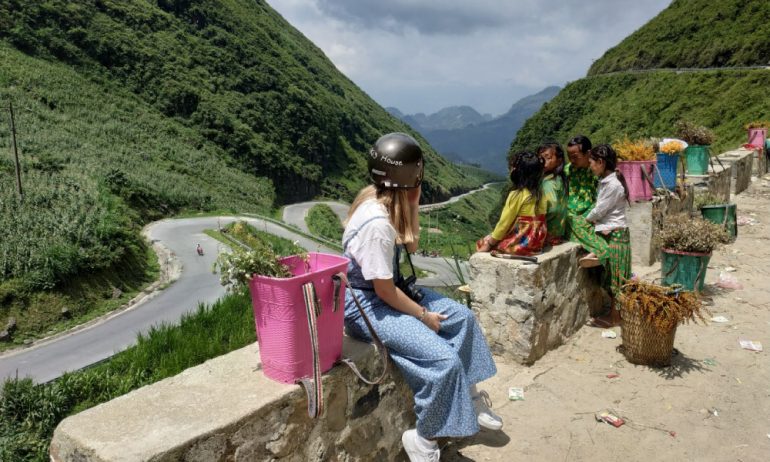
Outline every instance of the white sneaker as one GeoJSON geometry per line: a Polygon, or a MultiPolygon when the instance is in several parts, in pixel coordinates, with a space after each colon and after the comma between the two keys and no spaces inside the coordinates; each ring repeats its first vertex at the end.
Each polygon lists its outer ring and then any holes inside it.
{"type": "Polygon", "coordinates": [[[476,413],[479,426],[490,430],[497,431],[502,429],[503,425],[502,418],[490,409],[491,401],[487,392],[486,391],[482,391],[472,396],[475,411],[476,413]]]}
{"type": "Polygon", "coordinates": [[[411,429],[405,431],[402,435],[402,444],[411,462],[439,462],[440,458],[440,449],[437,448],[429,450],[424,448],[422,443],[418,439],[423,439],[417,434],[416,429],[411,429]]]}

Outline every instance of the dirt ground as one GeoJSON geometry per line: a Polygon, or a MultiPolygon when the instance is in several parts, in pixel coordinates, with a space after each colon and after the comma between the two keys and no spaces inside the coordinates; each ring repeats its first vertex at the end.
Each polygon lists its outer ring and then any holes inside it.
{"type": "MultiPolygon", "coordinates": [[[[770,461],[770,302],[770,181],[756,179],[748,191],[732,198],[738,205],[738,215],[756,219],[760,224],[739,226],[738,241],[715,252],[706,277],[705,303],[714,316],[725,316],[730,322],[680,326],[676,334],[675,347],[679,352],[669,368],[656,369],[630,364],[616,348],[622,343],[618,327],[616,339],[601,338],[602,329],[584,327],[565,345],[549,353],[530,367],[498,361],[498,375],[479,386],[489,392],[495,409],[505,420],[503,432],[483,432],[473,438],[450,444],[441,452],[443,461],[770,461]],[[742,290],[719,289],[713,285],[727,266],[737,270],[728,274],[736,277],[743,286],[742,290]],[[609,409],[626,420],[626,424],[618,428],[596,421],[595,413],[609,409]],[[739,339],[761,341],[765,352],[753,352],[740,348],[739,339]],[[508,387],[524,387],[525,401],[508,401],[508,387]]],[[[655,267],[633,269],[638,274],[660,275],[655,267]]]]}

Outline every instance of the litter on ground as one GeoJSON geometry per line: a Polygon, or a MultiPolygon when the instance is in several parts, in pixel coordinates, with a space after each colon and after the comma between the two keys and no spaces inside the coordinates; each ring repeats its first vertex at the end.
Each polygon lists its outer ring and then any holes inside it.
{"type": "Polygon", "coordinates": [[[763,347],[760,341],[753,341],[741,339],[739,341],[741,348],[752,351],[761,352],[763,351],[763,347]]]}

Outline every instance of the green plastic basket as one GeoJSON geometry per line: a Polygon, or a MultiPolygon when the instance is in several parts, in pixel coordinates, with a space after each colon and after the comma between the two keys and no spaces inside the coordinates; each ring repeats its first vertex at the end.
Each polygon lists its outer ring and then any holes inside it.
{"type": "Polygon", "coordinates": [[[662,285],[667,286],[671,286],[675,284],[680,284],[685,290],[694,291],[701,291],[703,288],[707,269],[711,254],[675,251],[668,249],[662,249],[662,261],[661,265],[662,281],[662,285]]]}
{"type": "Polygon", "coordinates": [[[717,224],[725,226],[731,240],[735,240],[738,232],[737,225],[737,208],[736,204],[723,204],[719,205],[701,206],[701,213],[704,219],[717,224]]]}
{"type": "Polygon", "coordinates": [[[709,146],[694,145],[686,148],[684,153],[686,162],[686,173],[692,175],[708,175],[709,157],[709,146]]]}

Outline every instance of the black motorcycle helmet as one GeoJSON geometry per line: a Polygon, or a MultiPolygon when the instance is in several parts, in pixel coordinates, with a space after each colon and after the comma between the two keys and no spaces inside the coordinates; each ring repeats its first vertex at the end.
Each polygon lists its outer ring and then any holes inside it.
{"type": "Polygon", "coordinates": [[[370,155],[368,159],[368,166],[371,179],[375,185],[388,188],[415,188],[421,184],[423,177],[424,167],[422,150],[415,139],[405,133],[389,133],[379,138],[370,151],[370,155]]]}

